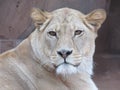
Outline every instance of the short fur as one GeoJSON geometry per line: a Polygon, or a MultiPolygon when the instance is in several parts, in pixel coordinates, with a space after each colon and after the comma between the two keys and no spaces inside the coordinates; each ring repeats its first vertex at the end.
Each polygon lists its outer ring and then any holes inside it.
{"type": "Polygon", "coordinates": [[[48,12],[44,12],[38,9],[34,8],[32,9],[31,16],[32,18],[36,27],[35,31],[26,39],[21,42],[17,47],[4,53],[0,55],[0,90],[98,90],[96,86],[91,78],[91,76],[93,73],[93,56],[95,48],[95,39],[97,36],[97,31],[106,18],[106,14],[104,10],[100,9],[94,11],[89,14],[85,15],[80,12],[79,11],[68,8],[64,8],[56,10],[50,13],[48,12]],[[66,59],[67,64],[66,62],[65,64],[64,60],[57,52],[63,50],[72,50],[72,54],[69,55],[66,59]],[[56,34],[57,35],[52,35],[48,33],[53,30],[56,34]],[[80,30],[81,32],[76,34],[75,35],[76,30],[80,30]]]}

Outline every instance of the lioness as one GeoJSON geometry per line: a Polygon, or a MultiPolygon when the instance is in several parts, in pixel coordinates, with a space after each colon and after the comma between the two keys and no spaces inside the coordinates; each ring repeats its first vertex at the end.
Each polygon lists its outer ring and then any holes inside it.
{"type": "Polygon", "coordinates": [[[0,90],[98,90],[91,78],[93,67],[93,56],[95,48],[95,39],[97,36],[97,31],[106,18],[106,14],[104,10],[100,9],[95,10],[89,14],[85,15],[78,11],[73,9],[68,8],[64,8],[56,10],[50,13],[51,12],[44,12],[39,9],[35,8],[34,7],[31,13],[31,16],[36,27],[35,31],[26,39],[20,43],[17,47],[4,53],[0,55],[0,90]]]}

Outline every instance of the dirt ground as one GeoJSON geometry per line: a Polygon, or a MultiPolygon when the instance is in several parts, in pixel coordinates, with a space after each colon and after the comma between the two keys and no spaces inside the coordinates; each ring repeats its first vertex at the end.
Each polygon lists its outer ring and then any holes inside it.
{"type": "Polygon", "coordinates": [[[98,85],[99,90],[120,90],[120,71],[116,72],[117,71],[113,72],[106,72],[108,73],[101,75],[103,74],[99,75],[95,75],[94,78],[94,82],[95,80],[97,87],[98,85]]]}
{"type": "Polygon", "coordinates": [[[96,65],[95,66],[95,73],[93,77],[94,80],[99,89],[100,90],[120,90],[120,55],[101,55],[99,56],[95,56],[96,65]]]}

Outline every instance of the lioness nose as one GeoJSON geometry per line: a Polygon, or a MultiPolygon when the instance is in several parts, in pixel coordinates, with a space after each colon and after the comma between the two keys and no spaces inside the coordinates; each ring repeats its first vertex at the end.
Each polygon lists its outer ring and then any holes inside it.
{"type": "Polygon", "coordinates": [[[72,53],[72,49],[71,51],[65,50],[60,50],[62,51],[57,51],[58,55],[59,55],[65,59],[66,58],[72,53]]]}

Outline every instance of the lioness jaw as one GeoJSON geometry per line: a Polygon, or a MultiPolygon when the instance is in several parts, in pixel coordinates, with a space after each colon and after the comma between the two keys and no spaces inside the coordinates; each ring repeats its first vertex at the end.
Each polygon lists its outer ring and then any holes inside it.
{"type": "Polygon", "coordinates": [[[93,81],[92,82],[91,76],[93,73],[93,56],[95,48],[95,40],[97,36],[97,32],[100,27],[105,20],[106,18],[106,12],[102,9],[97,9],[86,15],[76,10],[68,8],[63,8],[56,10],[52,12],[46,12],[39,9],[33,8],[31,12],[31,17],[33,21],[36,28],[34,32],[26,39],[19,45],[15,48],[4,53],[0,55],[0,83],[2,83],[0,87],[1,90],[56,90],[97,90],[97,88],[93,81]]]}

